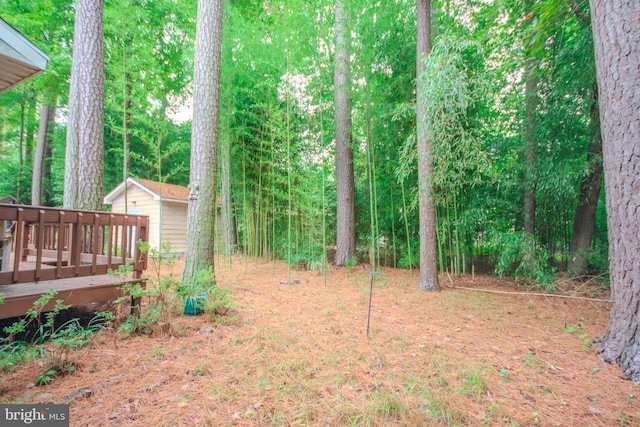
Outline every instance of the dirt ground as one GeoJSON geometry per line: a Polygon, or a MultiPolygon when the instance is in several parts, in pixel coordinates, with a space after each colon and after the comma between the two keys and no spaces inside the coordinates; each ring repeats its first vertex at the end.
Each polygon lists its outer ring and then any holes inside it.
{"type": "MultiPolygon", "coordinates": [[[[624,379],[620,370],[599,360],[589,338],[601,336],[607,327],[609,303],[603,301],[532,295],[510,281],[488,276],[441,277],[442,293],[419,292],[417,271],[386,269],[375,275],[369,334],[367,338],[367,312],[371,277],[366,266],[330,269],[325,282],[321,272],[291,271],[290,278],[284,263],[236,257],[231,264],[227,259],[218,260],[217,273],[219,286],[232,290],[237,319],[217,326],[205,316],[189,317],[178,314],[172,320],[172,333],[121,339],[112,330],[100,334],[70,357],[79,362],[79,370],[39,388],[32,383],[43,367],[34,363],[4,375],[0,384],[0,401],[29,403],[70,402],[71,426],[290,426],[394,425],[403,426],[605,426],[640,425],[639,387],[624,379]]],[[[564,294],[584,296],[590,286],[563,283],[564,294]]]]}

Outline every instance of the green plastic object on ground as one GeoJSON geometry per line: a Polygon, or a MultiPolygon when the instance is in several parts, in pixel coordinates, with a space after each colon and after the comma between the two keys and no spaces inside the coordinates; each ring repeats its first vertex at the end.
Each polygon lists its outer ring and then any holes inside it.
{"type": "Polygon", "coordinates": [[[204,311],[204,304],[208,295],[204,293],[198,296],[189,297],[185,297],[184,307],[183,314],[189,316],[196,316],[201,315],[204,311]]]}

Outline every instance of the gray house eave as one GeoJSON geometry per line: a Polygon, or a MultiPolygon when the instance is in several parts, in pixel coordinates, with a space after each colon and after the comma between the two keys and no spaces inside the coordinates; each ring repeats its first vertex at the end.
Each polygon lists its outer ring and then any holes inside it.
{"type": "Polygon", "coordinates": [[[40,50],[17,30],[0,17],[0,93],[4,92],[20,83],[41,73],[46,69],[49,57],[40,50]]]}

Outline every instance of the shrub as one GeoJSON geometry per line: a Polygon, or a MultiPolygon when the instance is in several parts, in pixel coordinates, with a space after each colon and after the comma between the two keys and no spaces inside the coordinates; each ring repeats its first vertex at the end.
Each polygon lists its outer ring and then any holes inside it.
{"type": "Polygon", "coordinates": [[[501,277],[507,275],[511,275],[517,279],[522,280],[533,280],[538,286],[552,291],[553,272],[548,263],[549,255],[543,247],[537,244],[534,238],[527,233],[523,232],[507,232],[496,234],[493,239],[492,244],[496,249],[497,253],[497,260],[495,268],[496,273],[501,277]]]}

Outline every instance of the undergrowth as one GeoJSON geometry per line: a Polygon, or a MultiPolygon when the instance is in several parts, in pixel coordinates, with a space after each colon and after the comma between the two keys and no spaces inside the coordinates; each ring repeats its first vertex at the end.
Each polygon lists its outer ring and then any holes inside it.
{"type": "Polygon", "coordinates": [[[216,287],[214,268],[199,271],[195,278],[187,282],[180,281],[174,271],[176,257],[165,257],[162,253],[172,253],[169,242],[164,242],[159,249],[150,247],[147,242],[138,242],[141,251],[147,252],[152,274],[145,279],[147,283],[126,283],[126,277],[133,271],[130,265],[121,266],[117,271],[110,271],[122,284],[123,295],[115,301],[117,305],[117,315],[112,319],[119,333],[126,337],[138,334],[174,333],[170,319],[179,312],[187,299],[195,299],[196,314],[204,313],[214,322],[224,322],[235,319],[227,314],[233,305],[230,290],[216,287]],[[124,311],[130,300],[133,304],[130,315],[125,315],[124,311]],[[168,269],[168,273],[161,272],[168,269]]]}
{"type": "Polygon", "coordinates": [[[92,334],[105,328],[106,324],[102,315],[98,314],[85,326],[81,324],[78,318],[73,318],[56,327],[55,322],[61,312],[67,310],[70,306],[64,305],[62,300],[56,300],[54,307],[43,315],[43,311],[57,293],[51,290],[35,301],[27,313],[12,324],[3,328],[4,336],[0,338],[0,371],[10,371],[25,363],[36,360],[44,369],[34,380],[34,385],[45,385],[51,382],[55,376],[71,373],[76,370],[76,363],[70,356],[73,350],[80,348],[88,343],[92,334]]]}

